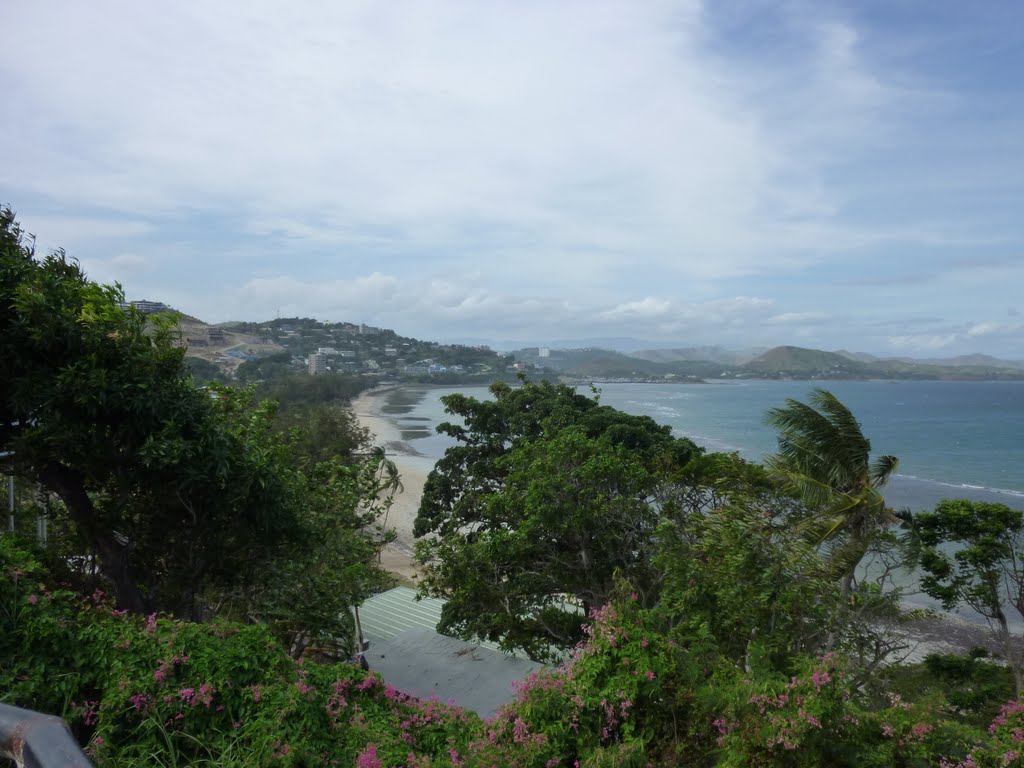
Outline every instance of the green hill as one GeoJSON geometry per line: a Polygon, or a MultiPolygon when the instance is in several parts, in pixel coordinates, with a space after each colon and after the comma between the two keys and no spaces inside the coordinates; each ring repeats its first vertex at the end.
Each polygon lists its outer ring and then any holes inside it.
{"type": "Polygon", "coordinates": [[[741,367],[753,374],[788,375],[799,377],[847,378],[859,378],[868,375],[868,368],[866,364],[835,353],[792,346],[782,346],[771,349],[741,367]]]}

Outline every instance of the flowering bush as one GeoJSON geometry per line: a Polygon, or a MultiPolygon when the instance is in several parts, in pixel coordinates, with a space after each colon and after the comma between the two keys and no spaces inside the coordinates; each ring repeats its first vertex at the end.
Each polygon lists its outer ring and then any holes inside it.
{"type": "Polygon", "coordinates": [[[36,560],[0,537],[0,691],[7,702],[64,716],[99,765],[120,766],[214,763],[221,765],[318,765],[431,768],[644,768],[650,766],[943,766],[947,768],[998,768],[1024,765],[1024,702],[1006,703],[986,731],[957,722],[941,697],[909,703],[892,693],[882,707],[869,705],[842,656],[795,660],[790,675],[783,676],[752,652],[747,670],[719,655],[712,641],[663,625],[664,616],[646,609],[628,592],[591,616],[583,641],[561,667],[536,673],[521,684],[516,699],[488,723],[457,707],[412,698],[352,664],[327,665],[292,659],[265,627],[226,623],[192,624],[155,615],[135,616],[114,610],[100,591],[84,599],[67,591],[48,590],[36,560]]]}
{"type": "Polygon", "coordinates": [[[46,591],[36,560],[0,537],[0,689],[6,702],[62,716],[99,765],[191,764],[206,761],[220,765],[390,765],[460,766],[459,756],[483,726],[474,714],[435,701],[415,700],[384,684],[377,675],[348,664],[322,665],[293,660],[265,627],[226,623],[192,624],[155,616],[133,616],[114,610],[101,592],[83,600],[68,591],[46,591]]]}

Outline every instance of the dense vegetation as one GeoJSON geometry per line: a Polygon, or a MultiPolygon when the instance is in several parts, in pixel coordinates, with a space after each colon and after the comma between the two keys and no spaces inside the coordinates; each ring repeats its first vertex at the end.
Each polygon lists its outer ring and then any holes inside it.
{"type": "Polygon", "coordinates": [[[874,455],[854,416],[828,392],[818,390],[807,404],[791,400],[767,416],[779,431],[779,453],[763,467],[726,454],[709,454],[649,419],[622,413],[568,387],[543,382],[493,386],[491,401],[451,395],[446,405],[462,421],[441,427],[458,441],[431,474],[416,523],[425,592],[447,598],[441,629],[465,637],[484,637],[558,664],[524,682],[516,700],[489,722],[439,702],[414,700],[344,660],[353,647],[349,608],[387,583],[374,558],[385,538],[373,524],[398,480],[341,403],[317,400],[281,414],[249,389],[198,388],[174,342],[175,326],[121,307],[120,289],[95,285],[60,251],[38,260],[9,211],[0,212],[0,350],[8,363],[0,374],[0,458],[2,469],[41,489],[35,500],[49,516],[51,537],[44,550],[15,535],[0,537],[0,700],[64,716],[100,765],[547,766],[987,766],[1024,765],[1024,706],[1012,611],[1020,611],[1021,513],[1002,506],[951,502],[915,519],[895,517],[881,494],[895,457],[874,455]],[[891,575],[919,557],[927,575],[925,589],[951,607],[964,601],[994,618],[1010,668],[982,657],[932,657],[917,666],[893,664],[908,641],[895,630],[907,619],[891,575]]]}
{"type": "Polygon", "coordinates": [[[132,307],[123,308],[121,290],[88,282],[77,263],[58,251],[38,261],[9,210],[0,213],[0,352],[8,363],[0,374],[0,469],[40,488],[39,501],[50,513],[51,545],[46,552],[55,575],[88,592],[101,581],[120,609],[142,614],[163,610],[190,620],[228,615],[266,622],[297,654],[306,645],[352,647],[347,607],[379,588],[387,579],[374,562],[383,538],[363,533],[388,503],[377,499],[379,462],[354,455],[366,446],[366,437],[345,410],[339,420],[316,419],[317,434],[301,429],[275,430],[275,403],[255,401],[251,391],[220,387],[198,388],[183,361],[173,324],[165,319],[148,320],[132,307]]]}

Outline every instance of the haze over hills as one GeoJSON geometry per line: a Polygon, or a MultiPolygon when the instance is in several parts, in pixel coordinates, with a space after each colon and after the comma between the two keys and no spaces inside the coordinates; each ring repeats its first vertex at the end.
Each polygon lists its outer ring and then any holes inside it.
{"type": "Polygon", "coordinates": [[[750,361],[767,350],[763,348],[744,350],[730,350],[716,346],[700,346],[696,347],[664,349],[647,349],[633,352],[632,356],[651,361],[668,363],[686,361],[705,361],[735,365],[740,365],[750,361]]]}
{"type": "Polygon", "coordinates": [[[915,358],[902,356],[885,358],[865,353],[856,353],[838,349],[836,353],[860,362],[873,362],[886,361],[944,366],[977,366],[997,368],[1007,368],[1024,370],[1024,360],[1007,360],[984,354],[973,354],[944,358],[915,358]]]}
{"type": "MultiPolygon", "coordinates": [[[[718,378],[868,379],[872,378],[919,379],[1024,380],[1024,361],[1005,360],[980,354],[941,359],[884,358],[842,350],[835,352],[784,345],[765,350],[730,350],[717,346],[642,349],[630,354],[596,345],[569,349],[535,346],[519,348],[512,355],[520,370],[542,375],[547,372],[571,379],[670,380],[694,380],[718,378]]],[[[446,359],[474,349],[484,354],[492,371],[503,371],[502,356],[483,346],[454,345],[399,336],[392,331],[349,323],[334,324],[295,318],[286,331],[280,320],[263,323],[228,322],[213,327],[193,317],[181,316],[182,340],[191,354],[231,372],[243,359],[256,359],[288,350],[298,368],[307,354],[342,338],[350,339],[351,352],[337,352],[343,360],[334,370],[384,372],[383,359],[402,355],[402,367],[416,368],[417,375],[430,375],[430,368],[440,356],[463,372],[466,363],[480,364],[481,360],[446,359]],[[367,333],[386,335],[394,350],[378,344],[361,352],[355,339],[367,333]],[[339,335],[324,330],[337,325],[339,335]],[[413,366],[423,358],[427,365],[413,366]],[[365,356],[366,367],[359,365],[365,356]]],[[[131,302],[147,311],[176,311],[160,302],[131,302]]],[[[435,363],[447,373],[447,364],[435,363]]]]}

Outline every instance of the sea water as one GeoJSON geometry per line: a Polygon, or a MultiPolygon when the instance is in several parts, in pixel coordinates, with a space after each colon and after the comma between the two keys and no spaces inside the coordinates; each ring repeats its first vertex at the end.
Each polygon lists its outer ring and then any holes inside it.
{"type": "MultiPolygon", "coordinates": [[[[945,497],[997,502],[1024,509],[1024,382],[890,381],[836,381],[819,384],[803,381],[753,381],[688,384],[645,384],[613,383],[598,385],[600,402],[632,414],[645,415],[672,427],[675,435],[688,437],[709,450],[735,452],[755,462],[776,448],[776,432],[763,423],[767,410],[785,405],[788,398],[805,400],[815,386],[825,386],[852,411],[872,445],[872,455],[891,454],[900,458],[899,471],[884,491],[888,502],[894,508],[929,509],[945,497]]],[[[435,425],[449,418],[440,399],[454,391],[481,398],[489,396],[485,387],[409,388],[388,392],[384,412],[396,420],[406,441],[419,452],[435,460],[452,444],[449,438],[436,434],[435,425]]]]}

